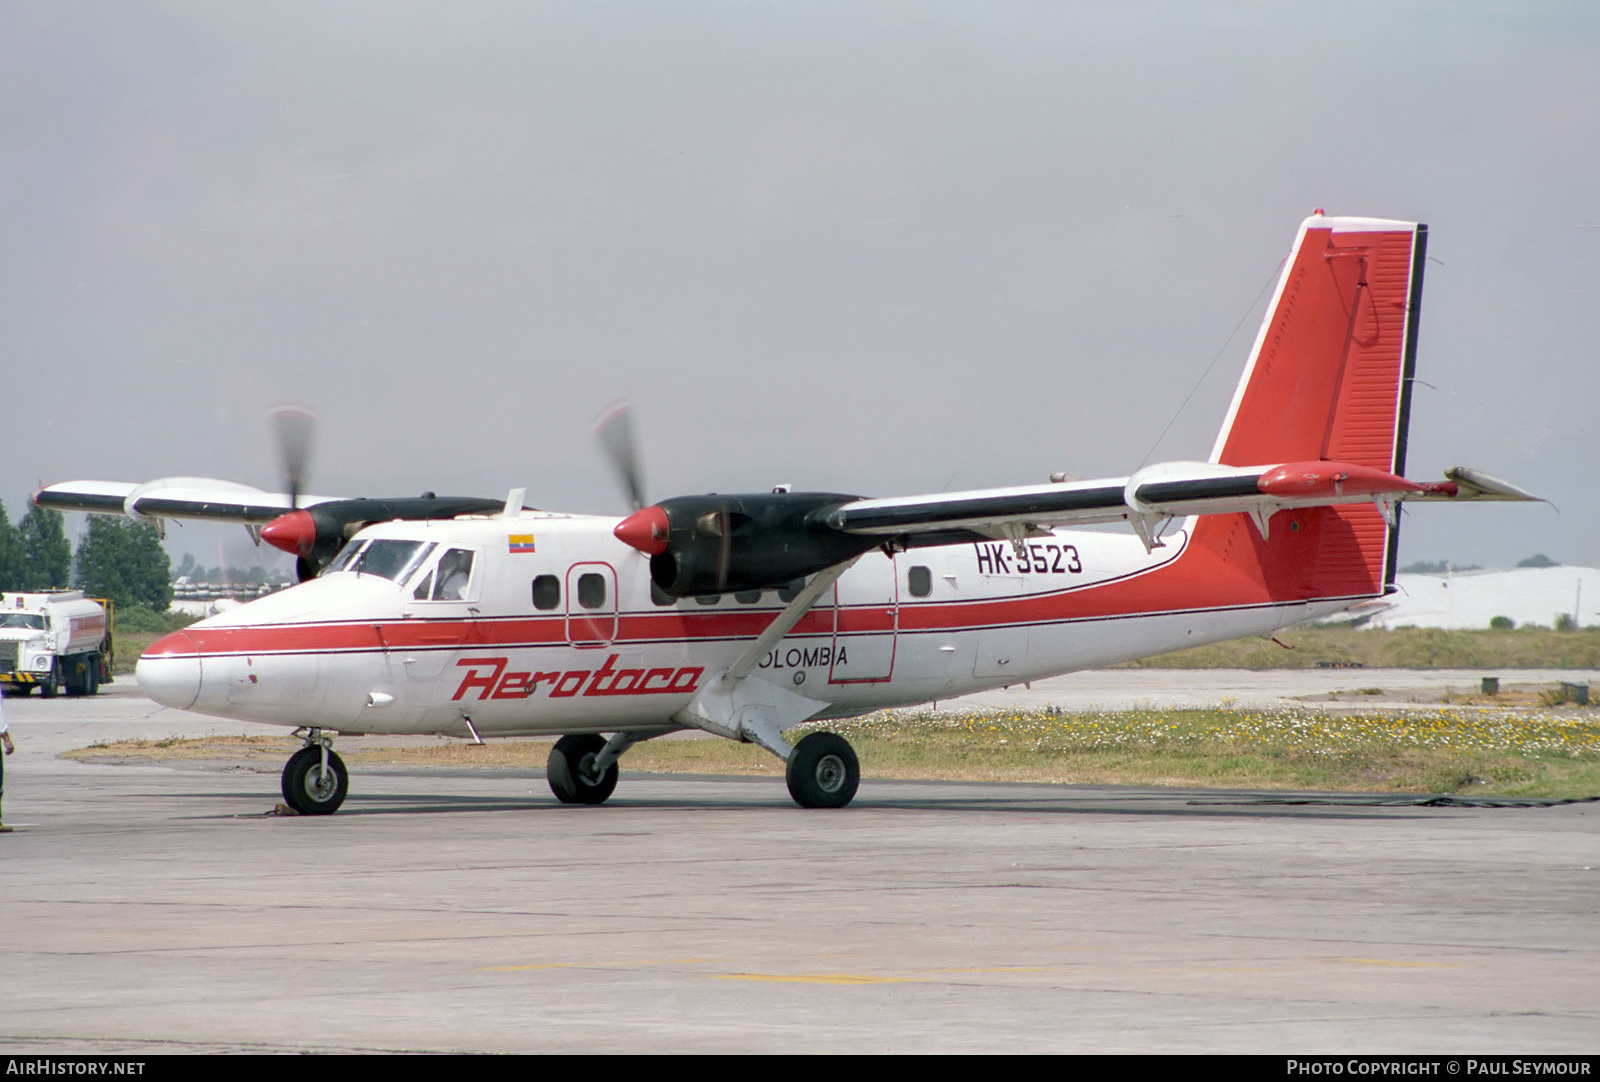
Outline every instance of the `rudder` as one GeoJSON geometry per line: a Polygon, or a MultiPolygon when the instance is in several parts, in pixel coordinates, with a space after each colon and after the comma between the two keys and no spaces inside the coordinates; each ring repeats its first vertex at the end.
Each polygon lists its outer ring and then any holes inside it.
{"type": "Polygon", "coordinates": [[[1282,462],[1325,460],[1347,462],[1393,473],[1403,472],[1410,383],[1414,363],[1427,230],[1426,225],[1361,218],[1327,218],[1318,214],[1304,220],[1210,459],[1220,464],[1246,466],[1282,462]]]}
{"type": "MultiPolygon", "coordinates": [[[[1303,221],[1210,459],[1232,467],[1320,461],[1347,463],[1403,475],[1427,233],[1426,225],[1367,218],[1328,218],[1318,213],[1303,221]]],[[[1393,579],[1399,532],[1371,504],[1303,510],[1300,524],[1321,540],[1314,552],[1295,556],[1258,537],[1258,570],[1275,596],[1340,597],[1378,594],[1393,579]]]]}

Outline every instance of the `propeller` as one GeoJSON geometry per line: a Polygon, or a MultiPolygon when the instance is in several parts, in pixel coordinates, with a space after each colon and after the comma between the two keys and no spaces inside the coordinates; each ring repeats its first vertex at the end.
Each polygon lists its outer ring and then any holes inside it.
{"type": "Polygon", "coordinates": [[[262,534],[271,544],[295,555],[298,581],[304,582],[316,575],[318,568],[310,558],[316,540],[317,528],[310,514],[300,510],[298,502],[304,488],[315,438],[316,413],[307,406],[288,403],[271,408],[269,415],[274,431],[291,510],[263,528],[262,534]]]}
{"type": "MultiPolygon", "coordinates": [[[[671,524],[668,512],[658,505],[646,505],[642,475],[633,430],[631,401],[622,398],[608,407],[594,422],[593,431],[633,509],[633,513],[622,520],[614,530],[615,537],[651,558],[666,553],[670,543],[671,524]]],[[[699,515],[694,530],[700,537],[717,539],[716,581],[719,591],[726,591],[731,571],[734,521],[726,506],[699,515]]]]}
{"type": "Polygon", "coordinates": [[[453,518],[465,514],[489,514],[504,510],[507,501],[469,497],[439,497],[430,491],[418,497],[381,497],[323,501],[310,508],[301,508],[317,425],[317,413],[303,405],[285,404],[274,407],[270,413],[291,507],[260,528],[261,539],[296,558],[296,573],[302,583],[317,576],[352,535],[368,523],[395,520],[416,521],[453,518]]]}
{"type": "Polygon", "coordinates": [[[632,403],[627,399],[619,399],[607,407],[593,422],[592,434],[604,453],[633,510],[613,531],[616,537],[650,558],[667,550],[670,527],[668,516],[659,506],[646,506],[642,476],[633,430],[632,403]]]}
{"type": "Polygon", "coordinates": [[[309,407],[296,404],[281,404],[271,409],[269,416],[273,425],[286,486],[291,502],[291,509],[298,510],[298,500],[305,483],[315,435],[316,415],[309,407]]]}
{"type": "Polygon", "coordinates": [[[594,422],[592,431],[595,438],[606,454],[621,486],[635,513],[645,507],[644,485],[633,433],[632,406],[630,400],[622,399],[609,406],[594,422]]]}

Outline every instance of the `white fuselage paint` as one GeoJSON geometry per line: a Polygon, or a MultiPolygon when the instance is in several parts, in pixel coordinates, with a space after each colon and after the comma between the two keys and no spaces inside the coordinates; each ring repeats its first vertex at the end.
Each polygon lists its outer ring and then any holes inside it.
{"type": "MultiPolygon", "coordinates": [[[[616,519],[526,512],[518,517],[387,523],[362,531],[360,539],[414,539],[438,543],[432,556],[402,582],[340,570],[206,620],[157,643],[138,664],[138,680],[149,696],[169,706],[227,718],[357,733],[434,733],[458,736],[662,731],[701,688],[735,661],[785,605],[772,589],[750,604],[726,594],[710,605],[686,598],[662,607],[652,600],[647,558],[611,536],[616,519]],[[447,547],[468,548],[477,556],[466,598],[447,601],[419,600],[413,594],[447,547]],[[582,608],[575,589],[581,574],[600,575],[606,599],[596,610],[582,608]],[[545,574],[561,581],[557,608],[535,609],[532,580],[545,574]]],[[[1135,612],[1074,615],[1075,599],[1112,584],[1132,582],[1182,557],[1190,533],[1177,528],[1151,553],[1131,534],[1062,530],[1034,540],[1024,572],[1010,543],[966,544],[863,556],[781,642],[758,661],[752,675],[819,701],[816,718],[847,717],[886,707],[912,705],[1278,628],[1347,607],[1358,599],[1191,608],[1146,606],[1135,612]],[[912,568],[926,568],[927,596],[912,596],[912,568]]]]}

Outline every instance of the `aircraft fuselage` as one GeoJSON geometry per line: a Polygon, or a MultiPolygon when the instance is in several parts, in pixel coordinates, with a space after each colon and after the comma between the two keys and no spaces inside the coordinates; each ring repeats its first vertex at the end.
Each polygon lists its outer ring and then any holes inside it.
{"type": "MultiPolygon", "coordinates": [[[[354,733],[439,733],[453,736],[658,731],[767,627],[787,602],[776,589],[675,600],[652,589],[646,557],[612,537],[616,519],[525,512],[522,516],[383,524],[361,532],[348,554],[322,577],[194,625],[157,642],[138,664],[140,687],[165,705],[228,718],[354,733]],[[362,546],[387,542],[409,566],[360,561],[362,546]],[[436,596],[448,564],[465,562],[471,569],[451,596],[436,596]]],[[[1359,597],[1301,602],[1235,596],[1179,572],[1191,534],[1177,528],[1152,552],[1127,533],[1060,530],[1022,543],[981,542],[862,556],[776,646],[762,652],[752,675],[821,702],[815,718],[847,717],[890,706],[905,706],[1273,629],[1347,606],[1359,597]]]]}

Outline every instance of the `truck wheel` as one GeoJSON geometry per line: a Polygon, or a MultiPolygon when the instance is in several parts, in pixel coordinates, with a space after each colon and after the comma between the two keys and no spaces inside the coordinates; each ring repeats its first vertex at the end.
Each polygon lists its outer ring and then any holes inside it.
{"type": "Polygon", "coordinates": [[[59,675],[59,664],[53,663],[49,674],[39,681],[38,685],[41,698],[50,698],[55,696],[57,690],[59,675]]]}
{"type": "Polygon", "coordinates": [[[87,664],[82,693],[89,696],[96,695],[99,689],[99,659],[93,656],[87,664]]]}

